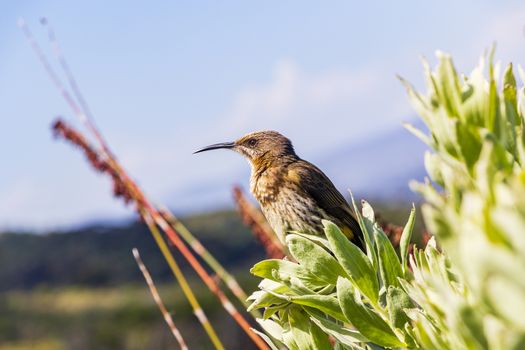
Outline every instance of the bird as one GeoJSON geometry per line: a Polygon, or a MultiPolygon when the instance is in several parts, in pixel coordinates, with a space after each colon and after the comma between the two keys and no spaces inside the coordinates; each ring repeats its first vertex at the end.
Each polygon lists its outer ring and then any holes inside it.
{"type": "Polygon", "coordinates": [[[291,232],[296,232],[324,236],[323,220],[329,220],[339,227],[347,238],[362,249],[364,245],[362,231],[348,203],[332,182],[318,167],[307,161],[300,158],[296,153],[291,141],[277,131],[257,131],[245,135],[235,141],[218,143],[204,147],[194,152],[194,154],[212,150],[223,149],[233,150],[246,158],[251,166],[250,190],[260,205],[263,213],[268,222],[282,243],[286,245],[286,235],[291,232]]]}

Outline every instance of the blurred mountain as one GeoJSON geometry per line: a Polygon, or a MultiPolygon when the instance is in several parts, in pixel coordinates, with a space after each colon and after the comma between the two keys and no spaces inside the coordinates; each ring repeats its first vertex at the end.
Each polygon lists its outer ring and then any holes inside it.
{"type": "MultiPolygon", "coordinates": [[[[160,281],[172,280],[172,275],[146,227],[142,222],[131,221],[119,226],[94,225],[68,231],[44,233],[37,235],[28,233],[10,232],[0,233],[0,293],[7,290],[28,289],[41,285],[57,286],[72,285],[106,286],[141,281],[142,277],[131,254],[131,248],[137,247],[153,275],[160,281]]],[[[186,217],[181,219],[209,251],[227,267],[248,270],[254,263],[264,257],[264,251],[254,239],[249,230],[242,223],[236,212],[230,211],[220,211],[186,217]]],[[[182,263],[183,269],[187,269],[187,263],[182,263]]],[[[178,261],[180,255],[175,254],[178,261]]]]}
{"type": "MultiPolygon", "coordinates": [[[[426,145],[402,127],[399,127],[363,141],[346,145],[324,154],[316,164],[326,173],[340,190],[351,189],[356,196],[372,199],[395,200],[403,199],[412,200],[418,197],[409,189],[408,183],[413,179],[422,181],[426,174],[423,160],[424,152],[428,149],[426,145]]],[[[419,120],[411,123],[418,128],[424,129],[424,125],[419,120]]]]}

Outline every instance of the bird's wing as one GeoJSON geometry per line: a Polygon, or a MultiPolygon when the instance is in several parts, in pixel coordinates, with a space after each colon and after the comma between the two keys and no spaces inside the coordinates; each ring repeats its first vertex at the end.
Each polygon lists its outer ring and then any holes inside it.
{"type": "Polygon", "coordinates": [[[363,237],[360,227],[343,195],[337,190],[329,178],[318,168],[314,165],[304,160],[301,160],[290,165],[288,174],[289,179],[298,185],[304,191],[314,199],[319,207],[323,209],[326,213],[340,220],[342,225],[341,229],[349,238],[361,246],[363,237]]]}

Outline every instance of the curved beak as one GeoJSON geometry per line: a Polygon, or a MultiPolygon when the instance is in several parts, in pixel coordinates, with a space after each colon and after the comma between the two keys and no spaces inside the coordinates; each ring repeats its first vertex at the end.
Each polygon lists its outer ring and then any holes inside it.
{"type": "Polygon", "coordinates": [[[202,148],[198,150],[193,153],[194,154],[206,151],[218,149],[232,149],[235,145],[235,143],[233,142],[222,142],[224,143],[219,143],[210,145],[202,148]]]}

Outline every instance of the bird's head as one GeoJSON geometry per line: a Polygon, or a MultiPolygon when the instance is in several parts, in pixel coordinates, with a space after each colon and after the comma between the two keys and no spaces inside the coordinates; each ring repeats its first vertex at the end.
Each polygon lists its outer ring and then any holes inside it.
{"type": "Polygon", "coordinates": [[[230,149],[239,153],[245,157],[255,168],[283,160],[296,157],[294,149],[290,140],[276,131],[260,131],[250,133],[233,142],[220,143],[211,145],[198,150],[195,153],[218,149],[230,149]]]}

